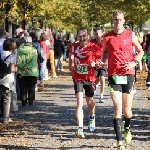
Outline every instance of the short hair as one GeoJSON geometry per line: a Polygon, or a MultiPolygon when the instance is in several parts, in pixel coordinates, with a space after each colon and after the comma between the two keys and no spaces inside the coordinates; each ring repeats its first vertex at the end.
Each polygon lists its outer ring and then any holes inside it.
{"type": "Polygon", "coordinates": [[[87,33],[88,35],[88,30],[85,28],[80,28],[78,31],[78,35],[80,31],[83,31],[87,33]]]}
{"type": "Polygon", "coordinates": [[[124,12],[118,9],[114,11],[113,10],[112,17],[113,19],[115,15],[118,15],[123,14],[124,17],[124,12]]]}
{"type": "Polygon", "coordinates": [[[48,40],[48,36],[46,34],[42,34],[40,38],[41,41],[44,41],[48,40]]]}
{"type": "Polygon", "coordinates": [[[11,50],[16,48],[14,46],[15,40],[10,38],[8,39],[6,39],[3,44],[3,50],[6,51],[11,51],[11,50]]]}
{"type": "Polygon", "coordinates": [[[31,44],[32,44],[32,37],[30,36],[25,36],[20,38],[19,39],[19,44],[21,45],[26,43],[31,44]]]}
{"type": "Polygon", "coordinates": [[[94,29],[94,31],[101,30],[103,31],[103,29],[99,26],[96,25],[94,29]]]}
{"type": "Polygon", "coordinates": [[[32,42],[38,42],[38,39],[35,33],[34,32],[30,32],[29,34],[32,38],[32,42]]]}
{"type": "Polygon", "coordinates": [[[17,28],[15,32],[16,36],[17,35],[21,33],[25,31],[21,28],[17,28]]]}
{"type": "Polygon", "coordinates": [[[25,43],[32,43],[32,37],[30,36],[24,36],[25,43]]]}

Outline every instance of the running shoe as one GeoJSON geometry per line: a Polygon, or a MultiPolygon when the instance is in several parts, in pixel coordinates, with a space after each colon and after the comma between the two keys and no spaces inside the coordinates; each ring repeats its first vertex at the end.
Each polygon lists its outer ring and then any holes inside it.
{"type": "Polygon", "coordinates": [[[132,138],[130,127],[129,129],[125,129],[124,124],[125,126],[125,121],[123,121],[124,135],[124,140],[126,143],[130,143],[132,138]]]}
{"type": "Polygon", "coordinates": [[[84,137],[85,139],[85,136],[83,132],[83,129],[79,128],[75,133],[75,137],[83,139],[84,137]]]}
{"type": "Polygon", "coordinates": [[[7,120],[3,120],[2,118],[2,122],[5,124],[13,122],[14,121],[10,118],[7,120]]]}
{"type": "Polygon", "coordinates": [[[130,129],[124,129],[124,140],[126,143],[130,143],[132,138],[131,131],[130,129]]]}
{"type": "Polygon", "coordinates": [[[58,76],[56,75],[51,76],[54,78],[58,78],[58,76]]]}
{"type": "Polygon", "coordinates": [[[99,100],[100,103],[104,103],[105,102],[104,99],[100,97],[99,100]]]}
{"type": "Polygon", "coordinates": [[[90,118],[89,121],[88,128],[91,132],[95,130],[95,115],[93,119],[90,118]]]}
{"type": "Polygon", "coordinates": [[[119,146],[118,144],[117,150],[125,150],[125,148],[121,143],[119,146]]]}

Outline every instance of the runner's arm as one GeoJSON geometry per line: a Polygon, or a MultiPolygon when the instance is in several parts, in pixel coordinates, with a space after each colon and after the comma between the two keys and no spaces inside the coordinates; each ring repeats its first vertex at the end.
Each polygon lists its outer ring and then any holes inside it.
{"type": "Polygon", "coordinates": [[[72,68],[74,60],[74,55],[70,53],[69,56],[69,71],[72,71],[72,68]]]}
{"type": "Polygon", "coordinates": [[[133,31],[132,34],[132,43],[134,47],[135,45],[135,48],[138,54],[135,56],[134,60],[141,61],[142,58],[144,54],[144,52],[142,48],[142,47],[138,41],[137,37],[133,31]]]}
{"type": "Polygon", "coordinates": [[[108,51],[106,45],[106,41],[104,37],[103,42],[104,46],[101,59],[101,62],[105,63],[108,58],[108,51]]]}
{"type": "Polygon", "coordinates": [[[72,70],[74,59],[74,55],[72,53],[72,46],[70,46],[69,51],[69,71],[73,71],[72,70]]]}

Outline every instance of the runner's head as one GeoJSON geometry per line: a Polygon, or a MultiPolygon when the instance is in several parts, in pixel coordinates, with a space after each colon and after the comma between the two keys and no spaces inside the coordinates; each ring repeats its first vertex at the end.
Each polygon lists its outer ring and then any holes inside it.
{"type": "Polygon", "coordinates": [[[84,28],[80,29],[79,28],[78,35],[78,39],[80,43],[80,45],[85,46],[87,43],[89,39],[88,37],[88,33],[86,29],[84,28]]]}
{"type": "Polygon", "coordinates": [[[103,34],[103,29],[102,28],[97,26],[97,27],[94,28],[94,35],[97,40],[100,40],[102,38],[103,34]]]}
{"type": "Polygon", "coordinates": [[[114,29],[120,30],[121,29],[125,27],[123,26],[125,22],[124,15],[123,11],[119,10],[115,10],[112,15],[112,22],[114,26],[114,29]]]}

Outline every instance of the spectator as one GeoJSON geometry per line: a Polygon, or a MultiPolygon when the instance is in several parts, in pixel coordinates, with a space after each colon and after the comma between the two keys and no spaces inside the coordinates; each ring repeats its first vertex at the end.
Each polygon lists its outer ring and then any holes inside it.
{"type": "Polygon", "coordinates": [[[29,36],[25,36],[24,39],[24,44],[21,45],[18,50],[18,60],[17,64],[18,68],[18,78],[20,89],[20,97],[22,104],[22,106],[26,106],[27,102],[27,95],[28,97],[29,105],[32,106],[35,99],[35,86],[37,83],[37,78],[39,74],[38,73],[38,65],[37,60],[38,56],[37,51],[32,45],[32,38],[29,36]]]}
{"type": "MultiPolygon", "coordinates": [[[[41,52],[41,48],[36,35],[34,32],[31,32],[29,33],[32,38],[32,45],[36,48],[38,56],[38,64],[39,74],[40,86],[43,87],[44,87],[43,81],[44,75],[42,70],[43,62],[45,57],[42,57],[41,52]]],[[[38,91],[37,84],[35,90],[36,91],[38,91]]]]}
{"type": "Polygon", "coordinates": [[[62,37],[60,36],[59,35],[55,42],[54,47],[54,51],[55,63],[55,67],[57,71],[63,71],[63,54],[65,50],[65,46],[63,40],[62,42],[62,37]]]}
{"type": "Polygon", "coordinates": [[[48,77],[48,73],[47,62],[49,58],[49,48],[47,44],[46,45],[46,40],[48,40],[48,38],[46,34],[42,34],[40,40],[40,45],[44,52],[46,56],[45,60],[44,60],[43,64],[44,78],[43,80],[48,80],[49,78],[48,77]]]}
{"type": "Polygon", "coordinates": [[[7,123],[11,121],[10,116],[10,110],[11,98],[12,90],[13,92],[15,87],[14,82],[15,84],[14,72],[18,71],[17,70],[16,65],[16,57],[12,53],[15,49],[16,48],[16,44],[15,40],[11,39],[8,39],[4,41],[3,46],[3,50],[1,52],[1,58],[2,60],[6,59],[7,66],[8,65],[10,65],[11,71],[10,69],[10,73],[5,76],[1,79],[0,80],[0,95],[1,113],[2,121],[3,123],[7,123]],[[7,56],[7,60],[6,58],[7,56]]]}

